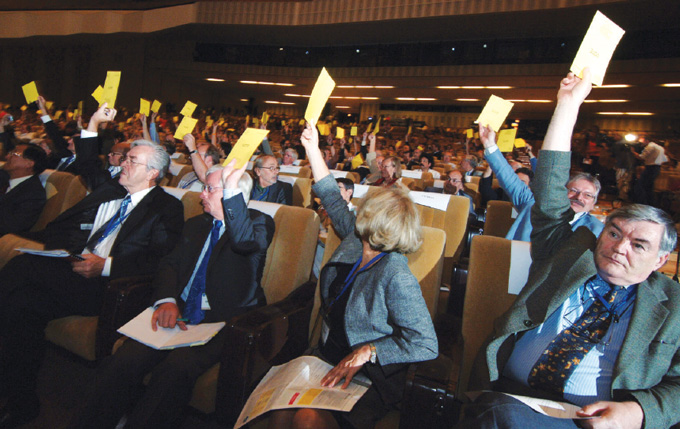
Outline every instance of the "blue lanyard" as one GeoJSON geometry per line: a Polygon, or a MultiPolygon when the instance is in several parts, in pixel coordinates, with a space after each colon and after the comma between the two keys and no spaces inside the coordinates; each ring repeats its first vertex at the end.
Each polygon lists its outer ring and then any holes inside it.
{"type": "Polygon", "coordinates": [[[264,191],[257,199],[257,201],[263,201],[266,197],[267,196],[270,189],[270,187],[266,187],[264,191]]]}
{"type": "Polygon", "coordinates": [[[635,298],[636,294],[636,286],[632,286],[627,289],[625,298],[615,305],[614,304],[610,305],[596,290],[592,283],[589,284],[591,288],[592,292],[605,308],[613,317],[613,321],[617,324],[621,316],[626,312],[629,307],[629,303],[635,298]],[[618,314],[617,309],[623,308],[622,314],[618,314]]]}
{"type": "Polygon", "coordinates": [[[329,305],[327,311],[328,312],[338,299],[345,293],[348,288],[353,282],[358,275],[363,272],[370,267],[376,262],[386,255],[386,252],[381,252],[369,261],[364,267],[357,271],[362,259],[361,257],[354,265],[347,277],[340,292],[329,305]]]}

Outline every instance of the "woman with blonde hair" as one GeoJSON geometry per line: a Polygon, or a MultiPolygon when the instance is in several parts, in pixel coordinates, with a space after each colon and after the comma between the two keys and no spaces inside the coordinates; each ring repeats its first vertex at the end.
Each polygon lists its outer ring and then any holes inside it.
{"type": "Polygon", "coordinates": [[[423,242],[418,212],[405,191],[390,188],[371,193],[359,207],[355,218],[342,198],[338,186],[325,164],[318,143],[318,133],[308,124],[301,138],[308,156],[315,180],[314,190],[321,200],[342,242],[320,273],[321,317],[322,328],[318,348],[311,353],[336,366],[320,381],[322,386],[334,387],[343,380],[342,388],[346,388],[356,373],[361,372],[372,381],[371,387],[350,412],[334,412],[308,408],[274,411],[269,427],[284,428],[314,427],[319,428],[359,428],[370,427],[401,401],[408,363],[434,359],[438,353],[438,345],[432,322],[417,280],[410,271],[405,253],[415,252],[423,242]]]}

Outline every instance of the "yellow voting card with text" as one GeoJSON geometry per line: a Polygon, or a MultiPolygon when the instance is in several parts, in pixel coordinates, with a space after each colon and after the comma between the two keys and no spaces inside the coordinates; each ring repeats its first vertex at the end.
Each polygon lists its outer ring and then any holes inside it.
{"type": "Polygon", "coordinates": [[[597,11],[585,36],[573,62],[570,69],[573,73],[582,78],[584,68],[589,67],[591,72],[592,82],[595,85],[601,86],[609,63],[614,52],[625,31],[599,11],[597,11]]]}
{"type": "Polygon", "coordinates": [[[161,107],[161,102],[157,100],[154,100],[151,106],[151,111],[158,113],[161,107]]]}
{"type": "Polygon", "coordinates": [[[491,95],[477,120],[475,122],[482,126],[490,126],[495,132],[499,132],[500,128],[510,112],[514,104],[494,95],[491,95]]]}
{"type": "Polygon", "coordinates": [[[38,90],[35,81],[33,81],[21,86],[27,103],[31,103],[37,101],[39,96],[38,90]]]}
{"type": "Polygon", "coordinates": [[[517,128],[511,128],[509,129],[505,129],[501,130],[498,134],[498,140],[497,144],[501,152],[510,152],[513,150],[517,128]]]}
{"type": "Polygon", "coordinates": [[[108,71],[107,75],[103,89],[102,98],[102,103],[108,103],[107,106],[109,108],[114,108],[116,100],[121,77],[121,71],[108,71]]]}
{"type": "Polygon", "coordinates": [[[224,166],[228,165],[234,157],[237,160],[235,168],[240,168],[249,161],[254,153],[267,135],[269,131],[265,129],[265,130],[253,128],[247,128],[237,142],[233,147],[229,155],[222,165],[224,166]]]}
{"type": "Polygon", "coordinates": [[[147,99],[140,98],[140,106],[139,113],[147,116],[147,118],[150,114],[150,103],[147,99]]]}
{"type": "Polygon", "coordinates": [[[316,82],[310,97],[304,117],[307,122],[314,124],[318,121],[319,117],[329,98],[332,92],[335,87],[335,83],[325,68],[323,68],[316,82]]]}
{"type": "Polygon", "coordinates": [[[177,128],[174,137],[175,139],[182,140],[185,135],[191,133],[196,125],[198,119],[195,119],[188,116],[185,116],[177,128]]]}

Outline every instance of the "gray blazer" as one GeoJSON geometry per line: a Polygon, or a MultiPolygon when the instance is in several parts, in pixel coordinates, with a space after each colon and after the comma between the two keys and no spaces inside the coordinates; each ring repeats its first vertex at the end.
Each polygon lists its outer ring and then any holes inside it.
{"type": "MultiPolygon", "coordinates": [[[[595,235],[584,226],[572,232],[568,222],[572,217],[564,185],[568,176],[571,154],[567,152],[541,151],[537,173],[533,183],[536,200],[532,214],[533,231],[531,236],[533,261],[527,284],[511,308],[495,322],[493,335],[487,342],[485,353],[480,354],[482,361],[478,360],[479,376],[486,376],[487,384],[498,379],[511,353],[517,333],[534,328],[542,323],[579,287],[597,272],[594,262],[595,235]]],[[[646,428],[668,427],[680,420],[680,287],[666,276],[654,271],[648,279],[638,285],[637,297],[630,324],[614,369],[611,396],[616,401],[635,400],[643,407],[646,428]]]]}
{"type": "MultiPolygon", "coordinates": [[[[422,361],[436,358],[438,354],[438,344],[434,328],[419,285],[409,268],[405,256],[395,252],[390,252],[371,268],[359,274],[353,283],[347,305],[345,319],[345,330],[349,344],[354,348],[371,342],[375,345],[378,360],[381,365],[422,361]]],[[[337,184],[332,175],[328,175],[313,186],[314,191],[320,198],[342,242],[321,272],[320,290],[324,309],[332,298],[328,296],[330,286],[337,274],[337,266],[344,264],[353,265],[362,256],[362,245],[360,239],[354,235],[356,218],[342,198],[337,184]]]]}

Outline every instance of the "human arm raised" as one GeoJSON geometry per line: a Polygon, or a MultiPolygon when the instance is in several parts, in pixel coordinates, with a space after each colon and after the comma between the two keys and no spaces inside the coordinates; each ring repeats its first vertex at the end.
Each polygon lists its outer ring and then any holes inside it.
{"type": "Polygon", "coordinates": [[[147,117],[145,114],[141,113],[139,118],[142,129],[143,134],[143,138],[146,140],[151,141],[151,137],[149,131],[147,121],[147,117]]]}
{"type": "Polygon", "coordinates": [[[592,89],[591,74],[589,67],[583,70],[583,79],[579,78],[570,72],[560,83],[560,87],[557,96],[557,104],[549,125],[543,144],[542,150],[565,151],[571,151],[571,140],[573,131],[581,105],[592,89]]]}
{"type": "Polygon", "coordinates": [[[203,159],[201,155],[197,152],[195,138],[190,132],[183,137],[183,141],[190,153],[190,159],[192,163],[192,166],[196,175],[201,182],[205,184],[206,178],[206,173],[208,168],[203,159]]]}

